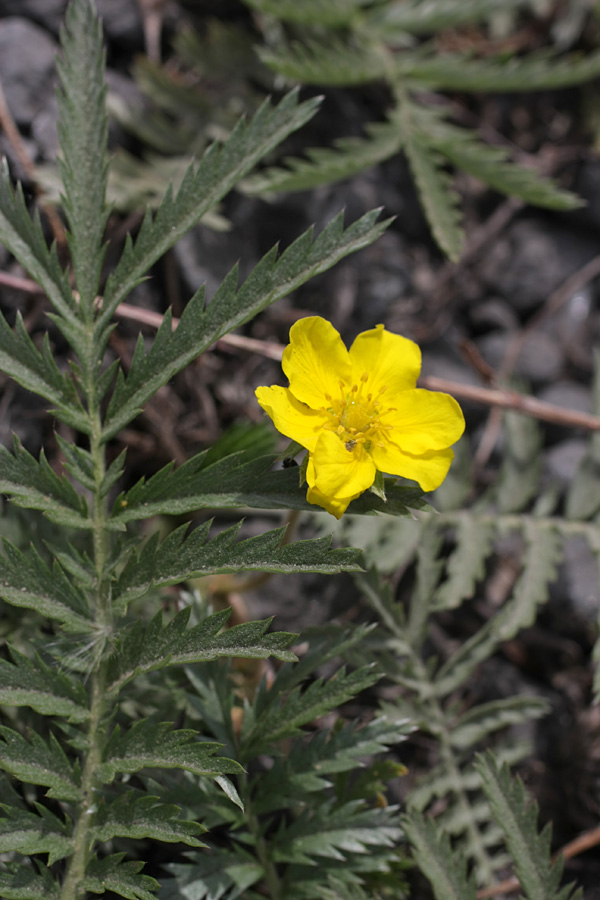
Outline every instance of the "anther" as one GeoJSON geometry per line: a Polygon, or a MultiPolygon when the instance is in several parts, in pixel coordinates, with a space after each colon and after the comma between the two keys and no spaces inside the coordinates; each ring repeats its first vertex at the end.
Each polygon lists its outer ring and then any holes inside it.
{"type": "Polygon", "coordinates": [[[366,382],[367,381],[369,376],[367,372],[364,372],[361,376],[361,380],[362,382],[366,382]]]}

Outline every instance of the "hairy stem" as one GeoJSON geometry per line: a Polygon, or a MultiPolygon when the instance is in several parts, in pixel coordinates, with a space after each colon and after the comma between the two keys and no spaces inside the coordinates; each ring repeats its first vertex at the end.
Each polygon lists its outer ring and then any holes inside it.
{"type": "Polygon", "coordinates": [[[257,857],[259,862],[263,869],[267,892],[268,900],[282,900],[282,884],[276,867],[271,858],[269,844],[265,839],[257,816],[254,812],[251,794],[246,773],[240,775],[240,794],[243,802],[246,815],[246,821],[249,829],[254,838],[257,857]]]}
{"type": "Polygon", "coordinates": [[[106,738],[104,725],[106,712],[105,687],[109,640],[112,629],[112,614],[106,574],[106,569],[109,551],[107,522],[108,518],[107,501],[102,489],[106,468],[105,448],[102,442],[102,423],[97,395],[96,382],[91,374],[95,369],[89,362],[94,358],[93,322],[88,325],[89,342],[88,364],[83,367],[86,377],[82,387],[87,399],[90,428],[90,453],[93,461],[94,485],[92,510],[93,530],[93,557],[96,579],[95,591],[92,596],[95,636],[100,652],[94,655],[95,664],[90,676],[91,690],[90,717],[87,736],[88,745],[82,773],[82,797],[74,831],[74,848],[63,883],[60,900],[80,900],[85,896],[84,881],[86,868],[93,849],[93,841],[90,836],[95,810],[96,770],[101,761],[106,738]]]}

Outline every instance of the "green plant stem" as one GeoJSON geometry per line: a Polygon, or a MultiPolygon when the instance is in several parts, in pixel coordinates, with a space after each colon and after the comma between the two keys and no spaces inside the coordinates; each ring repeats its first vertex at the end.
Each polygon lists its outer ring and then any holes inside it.
{"type": "MultiPolygon", "coordinates": [[[[108,507],[102,489],[106,468],[105,448],[102,442],[102,424],[95,383],[91,374],[95,369],[89,364],[83,368],[87,375],[83,388],[88,401],[88,414],[90,425],[90,453],[93,461],[94,481],[94,491],[92,511],[93,527],[93,555],[96,580],[96,588],[93,594],[95,638],[101,651],[93,656],[96,663],[90,677],[91,688],[90,718],[87,736],[88,746],[82,773],[82,796],[73,836],[74,851],[70,859],[59,900],[79,900],[85,896],[84,883],[86,868],[93,850],[93,841],[89,838],[95,811],[96,770],[101,761],[105,742],[106,691],[107,647],[112,629],[112,612],[110,604],[110,596],[106,583],[106,568],[108,556],[108,507]]],[[[93,323],[89,323],[89,360],[93,359],[93,323]]]]}
{"type": "MultiPolygon", "coordinates": [[[[432,690],[425,702],[427,707],[426,720],[431,734],[438,740],[442,758],[451,781],[451,788],[464,815],[466,824],[466,830],[482,882],[489,883],[493,880],[494,872],[489,856],[482,841],[480,832],[473,818],[468,798],[461,782],[460,774],[450,736],[450,732],[444,711],[433,691],[433,685],[432,690]]],[[[422,659],[416,654],[412,654],[411,661],[418,679],[422,683],[430,682],[430,678],[422,659]]]]}
{"type": "Polygon", "coordinates": [[[272,860],[269,851],[269,846],[263,835],[258,818],[253,810],[252,798],[246,773],[240,775],[240,794],[244,807],[248,827],[255,841],[256,854],[263,869],[269,900],[282,900],[282,884],[275,865],[272,860]]]}

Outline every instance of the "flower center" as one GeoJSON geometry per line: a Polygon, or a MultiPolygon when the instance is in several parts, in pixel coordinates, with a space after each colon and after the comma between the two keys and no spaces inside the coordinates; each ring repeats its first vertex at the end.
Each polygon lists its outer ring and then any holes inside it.
{"type": "Polygon", "coordinates": [[[375,396],[371,393],[364,394],[369,373],[364,373],[358,383],[352,384],[350,388],[343,381],[339,381],[340,395],[337,399],[325,394],[330,406],[322,409],[329,415],[329,423],[324,427],[336,433],[344,443],[347,451],[351,452],[359,445],[364,445],[366,451],[370,450],[372,441],[376,440],[378,430],[390,428],[380,422],[380,415],[390,410],[381,410],[381,396],[386,390],[385,386],[381,387],[375,396]]]}

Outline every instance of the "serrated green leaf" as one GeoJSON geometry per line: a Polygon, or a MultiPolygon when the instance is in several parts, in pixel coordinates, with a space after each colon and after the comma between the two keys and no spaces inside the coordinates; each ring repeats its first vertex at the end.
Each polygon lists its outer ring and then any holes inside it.
{"type": "Polygon", "coordinates": [[[239,763],[229,759],[214,756],[222,745],[217,743],[195,741],[196,733],[189,729],[184,729],[173,731],[170,723],[156,723],[149,720],[139,720],[126,732],[122,732],[118,726],[114,730],[106,746],[103,760],[96,770],[98,778],[105,783],[111,782],[117,773],[132,773],[144,768],[173,768],[184,769],[199,775],[214,775],[239,773],[243,770],[239,763]]]}
{"type": "Polygon", "coordinates": [[[407,113],[403,112],[401,120],[405,127],[405,136],[404,149],[425,213],[433,234],[440,247],[453,262],[457,262],[462,252],[463,242],[462,216],[459,207],[458,196],[453,186],[452,178],[443,167],[444,162],[441,156],[428,142],[417,137],[412,124],[407,123],[407,113]]]}
{"type": "Polygon", "coordinates": [[[84,487],[88,490],[93,492],[96,488],[93,465],[94,466],[92,455],[89,451],[79,447],[63,438],[57,434],[56,439],[65,459],[64,466],[67,471],[84,487]]]}
{"type": "Polygon", "coordinates": [[[366,138],[347,137],[336,140],[331,148],[310,148],[304,151],[304,158],[286,157],[279,166],[265,169],[249,177],[242,185],[243,190],[250,195],[267,194],[282,191],[301,191],[349,178],[386,160],[400,151],[403,144],[401,132],[394,121],[368,123],[365,127],[366,138]]]}
{"type": "Polygon", "coordinates": [[[75,682],[65,674],[51,669],[38,655],[33,662],[14,649],[10,648],[13,663],[0,658],[0,703],[9,706],[29,706],[43,715],[55,715],[65,718],[72,723],[85,722],[89,717],[85,687],[79,682],[75,682]]]}
{"type": "Polygon", "coordinates": [[[73,2],[68,5],[64,27],[61,33],[63,55],[56,63],[61,86],[57,94],[59,112],[58,133],[61,151],[58,162],[63,182],[63,205],[69,227],[69,245],[81,311],[85,320],[92,321],[94,314],[94,302],[98,292],[103,257],[102,244],[108,212],[104,205],[108,172],[107,146],[108,124],[105,106],[106,88],[104,81],[105,60],[101,25],[92,2],[73,2]]]}
{"type": "Polygon", "coordinates": [[[492,523],[482,523],[475,517],[467,513],[458,519],[455,535],[456,548],[447,562],[447,580],[441,584],[436,593],[433,606],[435,610],[453,609],[459,606],[464,600],[472,597],[478,582],[485,575],[485,564],[491,549],[495,533],[495,529],[492,523]]]}
{"type": "MultiPolygon", "coordinates": [[[[298,487],[298,474],[292,469],[270,470],[277,458],[272,456],[248,460],[241,454],[235,454],[206,466],[206,454],[199,454],[186,462],[175,471],[170,463],[147,481],[141,479],[128,493],[116,499],[112,521],[118,524],[143,519],[162,514],[177,515],[203,508],[235,508],[242,507],[318,511],[306,499],[306,492],[298,487]]],[[[392,515],[412,516],[411,510],[423,508],[422,493],[419,489],[397,487],[392,478],[385,481],[386,502],[368,491],[350,505],[349,514],[366,514],[382,512],[392,515]]]]}
{"type": "Polygon", "coordinates": [[[236,848],[235,852],[227,848],[213,847],[210,854],[196,856],[191,864],[166,863],[165,868],[175,876],[162,881],[161,887],[165,900],[181,900],[192,896],[196,900],[206,900],[219,897],[235,897],[246,894],[246,889],[260,880],[264,875],[263,867],[258,863],[253,855],[236,848]]]}
{"type": "Polygon", "coordinates": [[[483,143],[474,132],[454,126],[436,117],[437,122],[428,114],[425,119],[426,138],[437,151],[459,169],[479,179],[494,189],[505,194],[518,197],[531,204],[552,209],[569,210],[581,206],[583,202],[578,196],[569,191],[560,188],[552,181],[539,175],[535,170],[521,166],[511,161],[508,153],[504,148],[492,146],[483,143]]]}
{"type": "Polygon", "coordinates": [[[159,534],[153,535],[139,555],[131,554],[113,594],[115,601],[127,602],[146,593],[152,585],[161,586],[180,583],[190,579],[209,575],[250,571],[335,574],[341,571],[361,571],[359,551],[348,549],[331,549],[331,537],[299,541],[281,546],[287,528],[281,528],[236,542],[242,523],[240,522],[208,539],[211,520],[189,532],[188,524],[173,531],[159,546],[159,534]]]}
{"type": "Polygon", "coordinates": [[[92,523],[87,514],[87,508],[84,499],[80,497],[66,478],[57,476],[49,465],[43,452],[38,463],[22,446],[19,440],[15,437],[12,455],[4,446],[0,446],[0,491],[9,495],[15,504],[23,507],[41,510],[47,517],[56,523],[82,529],[92,528],[92,523]]]}
{"type": "Polygon", "coordinates": [[[48,868],[39,864],[37,872],[23,865],[8,862],[5,863],[6,871],[0,872],[0,896],[6,900],[38,900],[42,897],[46,900],[59,900],[59,886],[54,880],[48,868]]]}
{"type": "Polygon", "coordinates": [[[355,854],[368,854],[383,848],[395,846],[402,835],[397,816],[397,807],[365,809],[363,801],[353,801],[336,807],[332,801],[321,806],[316,816],[313,810],[304,811],[283,831],[279,840],[275,839],[272,854],[273,861],[309,865],[316,865],[316,859],[330,859],[342,861],[355,854]]]}
{"type": "Polygon", "coordinates": [[[0,852],[5,853],[17,851],[22,854],[48,853],[48,866],[72,853],[73,847],[69,826],[40,804],[36,804],[39,815],[0,803],[3,814],[0,818],[0,852]]]}
{"type": "Polygon", "coordinates": [[[327,40],[308,39],[303,42],[297,41],[289,43],[280,42],[275,49],[268,47],[260,47],[256,50],[262,62],[274,71],[291,81],[306,84],[337,86],[349,86],[384,79],[389,73],[387,53],[379,41],[369,39],[370,36],[355,32],[346,40],[336,35],[327,35],[327,40]]]}
{"type": "Polygon", "coordinates": [[[587,54],[567,54],[560,56],[546,50],[519,57],[512,55],[505,59],[475,58],[462,54],[432,54],[430,47],[421,52],[404,54],[395,58],[397,78],[408,79],[438,90],[484,92],[523,92],[561,88],[583,83],[600,75],[600,50],[587,54]]]}
{"type": "Polygon", "coordinates": [[[60,267],[55,250],[48,250],[38,214],[31,218],[26,206],[21,186],[13,191],[6,159],[0,162],[0,240],[23,267],[42,288],[55,308],[60,314],[63,333],[71,339],[74,347],[80,346],[82,338],[81,329],[76,320],[76,306],[68,280],[60,267]]]}
{"type": "MultiPolygon", "coordinates": [[[[41,615],[61,622],[66,630],[77,633],[92,631],[93,624],[90,618],[86,599],[82,591],[77,588],[56,561],[51,570],[33,547],[26,553],[19,550],[7,541],[3,540],[3,553],[0,557],[0,596],[7,602],[15,606],[34,609],[41,615]]],[[[0,465],[3,452],[0,447],[0,465]]]]}
{"type": "Polygon", "coordinates": [[[303,691],[296,687],[285,699],[268,706],[262,713],[255,718],[251,725],[244,733],[243,745],[245,754],[250,756],[277,742],[300,733],[301,727],[346,702],[378,681],[382,674],[375,671],[373,666],[366,665],[348,674],[343,668],[327,681],[318,678],[303,691]]]}
{"type": "Polygon", "coordinates": [[[412,728],[408,720],[401,724],[393,723],[385,717],[379,717],[361,728],[356,721],[330,731],[323,730],[316,732],[308,743],[298,741],[293,743],[289,754],[276,758],[271,769],[261,777],[261,793],[254,798],[253,807],[257,814],[264,814],[283,808],[295,802],[303,802],[307,793],[320,792],[331,786],[331,779],[327,777],[344,772],[356,771],[365,766],[364,759],[386,752],[387,748],[406,739],[412,728]]]}
{"type": "Polygon", "coordinates": [[[485,20],[496,12],[518,8],[524,5],[524,0],[435,0],[431,2],[420,0],[403,0],[403,3],[388,3],[377,5],[368,13],[364,26],[375,33],[384,41],[388,41],[395,32],[410,33],[418,35],[433,34],[445,29],[454,28],[473,22],[485,20]]]}
{"type": "Polygon", "coordinates": [[[512,596],[499,613],[485,624],[474,636],[465,642],[449,660],[440,667],[435,679],[435,689],[438,697],[446,696],[463,682],[478,664],[488,657],[500,643],[511,639],[523,628],[530,626],[535,619],[538,606],[547,599],[549,585],[556,576],[556,572],[562,553],[562,542],[551,522],[529,519],[524,521],[523,531],[526,542],[523,570],[517,582],[512,596]]]}
{"type": "Polygon", "coordinates": [[[95,839],[104,842],[111,840],[115,837],[126,837],[136,839],[149,838],[165,842],[182,842],[194,847],[206,847],[197,835],[206,832],[206,828],[197,822],[184,820],[179,818],[181,810],[177,805],[161,803],[159,797],[148,795],[140,795],[133,791],[129,791],[107,805],[99,805],[92,830],[95,839]]]}
{"type": "Polygon", "coordinates": [[[144,866],[143,862],[131,861],[123,862],[126,853],[117,853],[99,860],[95,858],[89,862],[83,883],[83,888],[91,893],[100,894],[111,891],[128,900],[156,900],[155,890],[159,888],[159,883],[152,877],[139,874],[144,866]]]}
{"type": "MultiPolygon", "coordinates": [[[[449,768],[445,762],[429,769],[426,775],[418,779],[416,784],[411,790],[407,800],[407,808],[423,812],[435,798],[445,798],[459,791],[466,793],[480,790],[482,781],[480,774],[469,761],[462,769],[449,768]]],[[[512,741],[509,746],[505,745],[499,745],[495,752],[498,759],[511,767],[531,755],[532,747],[530,742],[512,741]]]]}
{"type": "Polygon", "coordinates": [[[532,696],[523,696],[519,695],[498,700],[480,704],[469,710],[454,723],[450,732],[450,741],[453,746],[459,749],[468,749],[492,733],[507,726],[529,722],[546,715],[549,711],[549,704],[544,699],[532,696]]]}
{"type": "Polygon", "coordinates": [[[328,0],[327,4],[319,0],[303,0],[302,4],[291,0],[245,0],[246,4],[261,13],[271,15],[282,21],[292,22],[299,25],[321,26],[331,28],[352,25],[362,7],[368,6],[373,0],[328,0]]]}
{"type": "Polygon", "coordinates": [[[367,214],[344,230],[342,214],[337,215],[315,239],[311,227],[279,256],[276,247],[266,254],[239,288],[237,265],[225,278],[209,305],[205,308],[203,288],[188,302],[176,330],[172,330],[170,312],[166,315],[149,352],[145,353],[143,342],[138,341],[127,379],[120,377],[108,407],[104,435],[105,441],[113,436],[138,413],[145,402],[164,384],[222,336],[242,324],[269,305],[285,296],[313,276],[328,269],[345,256],[373,242],[385,229],[390,221],[376,222],[379,210],[367,214]]]}
{"type": "Polygon", "coordinates": [[[537,828],[538,811],[536,802],[529,803],[523,784],[519,778],[512,778],[507,766],[500,767],[492,753],[488,752],[477,759],[475,765],[482,778],[483,789],[489,801],[496,820],[503,832],[505,840],[514,862],[516,873],[527,900],[569,900],[574,894],[574,885],[560,888],[563,866],[562,856],[553,863],[551,857],[551,828],[547,825],[539,834],[537,828]]]}
{"type": "Polygon", "coordinates": [[[20,385],[54,404],[53,414],[62,421],[74,428],[85,433],[89,432],[89,422],[76,391],[73,382],[60,371],[54,360],[47,333],[43,341],[41,351],[35,346],[27,332],[19,311],[16,318],[14,331],[10,328],[3,315],[0,313],[0,369],[15,380],[20,385]]]}
{"type": "Polygon", "coordinates": [[[79,801],[80,797],[79,775],[77,770],[71,766],[64,752],[55,737],[51,735],[48,744],[35,733],[30,733],[30,742],[10,728],[0,726],[0,735],[3,739],[0,743],[0,768],[23,781],[49,787],[47,797],[69,801],[79,801]]]}
{"type": "Polygon", "coordinates": [[[168,625],[163,626],[162,613],[158,613],[147,626],[140,621],[117,638],[115,652],[109,663],[107,678],[107,692],[114,694],[134,677],[145,672],[155,671],[170,665],[181,665],[212,660],[223,657],[264,659],[272,655],[283,660],[294,661],[296,656],[287,649],[296,636],[285,632],[266,633],[272,620],[243,623],[223,631],[231,610],[225,610],[214,614],[192,628],[187,628],[191,609],[187,607],[179,612],[168,625]]]}
{"type": "Polygon", "coordinates": [[[158,259],[169,249],[251,170],[259,160],[312,117],[320,102],[318,98],[298,104],[298,91],[292,91],[274,108],[266,100],[249,122],[241,120],[223,146],[212,144],[198,164],[193,163],[188,170],[175,197],[168,190],[153,220],[149,213],[145,218],[135,242],[129,242],[114,273],[110,277],[105,290],[104,307],[98,322],[98,328],[103,331],[108,327],[115,309],[158,259]]]}
{"type": "Polygon", "coordinates": [[[466,860],[452,848],[448,836],[438,829],[433,821],[414,811],[402,818],[404,829],[411,843],[418,866],[431,883],[436,900],[475,900],[477,891],[474,879],[467,877],[466,860]]]}

